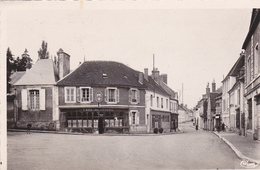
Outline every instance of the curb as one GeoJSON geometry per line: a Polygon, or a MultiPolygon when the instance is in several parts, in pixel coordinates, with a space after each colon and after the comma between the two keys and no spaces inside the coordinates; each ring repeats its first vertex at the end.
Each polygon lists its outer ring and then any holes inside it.
{"type": "Polygon", "coordinates": [[[236,154],[239,158],[243,160],[247,160],[254,163],[260,164],[260,160],[256,160],[248,157],[244,155],[231,143],[220,135],[215,132],[213,132],[213,133],[223,140],[236,154]]]}
{"type": "MultiPolygon", "coordinates": [[[[159,134],[161,133],[156,134],[152,133],[139,133],[119,134],[108,133],[102,134],[85,133],[74,132],[70,132],[54,131],[48,131],[34,130],[30,130],[31,133],[44,133],[55,134],[59,134],[76,135],[81,135],[98,136],[155,136],[170,135],[184,133],[183,131],[177,132],[165,133],[163,133],[159,134]]],[[[27,132],[27,130],[23,129],[7,129],[7,132],[27,132]]]]}

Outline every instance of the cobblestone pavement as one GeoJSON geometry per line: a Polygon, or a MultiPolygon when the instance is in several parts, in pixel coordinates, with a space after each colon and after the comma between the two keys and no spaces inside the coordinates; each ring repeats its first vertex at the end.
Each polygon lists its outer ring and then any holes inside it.
{"type": "Polygon", "coordinates": [[[118,170],[127,169],[131,170],[136,169],[196,169],[239,169],[244,168],[240,165],[241,161],[227,144],[212,132],[206,132],[201,130],[197,131],[191,128],[189,124],[180,124],[185,133],[153,136],[149,135],[139,136],[117,136],[95,135],[76,135],[60,134],[36,133],[26,134],[26,132],[8,132],[8,169],[27,169],[25,170],[35,169],[39,170],[44,169],[62,170],[79,169],[93,169],[97,170],[108,169],[118,170]]]}

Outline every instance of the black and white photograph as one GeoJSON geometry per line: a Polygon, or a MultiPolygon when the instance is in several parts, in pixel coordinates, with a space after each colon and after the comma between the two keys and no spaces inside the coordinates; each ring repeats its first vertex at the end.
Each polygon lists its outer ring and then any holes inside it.
{"type": "Polygon", "coordinates": [[[0,67],[1,93],[0,107],[0,169],[17,170],[160,170],[185,169],[260,169],[260,46],[260,4],[256,1],[232,0],[228,2],[199,0],[192,1],[178,0],[171,1],[105,0],[77,1],[0,1],[0,50],[1,58],[0,67]]]}

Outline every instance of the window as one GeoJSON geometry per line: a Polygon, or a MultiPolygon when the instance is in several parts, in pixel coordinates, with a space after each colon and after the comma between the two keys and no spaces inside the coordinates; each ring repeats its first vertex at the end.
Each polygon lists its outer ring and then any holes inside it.
{"type": "Polygon", "coordinates": [[[29,90],[29,108],[33,110],[39,110],[40,108],[40,103],[39,94],[39,90],[29,90]]]}
{"type": "Polygon", "coordinates": [[[93,89],[89,87],[82,87],[78,89],[78,98],[79,100],[77,101],[82,102],[92,102],[93,100],[93,89]]]}
{"type": "Polygon", "coordinates": [[[118,103],[119,101],[119,90],[116,88],[109,88],[105,89],[105,101],[109,103],[118,103]]]}
{"type": "Polygon", "coordinates": [[[161,108],[163,108],[163,98],[161,98],[161,108]]]}
{"type": "Polygon", "coordinates": [[[170,112],[173,112],[173,104],[174,103],[170,102],[170,112]]]}
{"type": "Polygon", "coordinates": [[[22,110],[45,110],[45,89],[36,88],[38,89],[31,88],[27,88],[29,89],[22,89],[21,92],[21,96],[22,102],[21,100],[22,106],[22,110]]]}
{"type": "Polygon", "coordinates": [[[139,125],[139,112],[137,111],[130,111],[129,116],[129,125],[139,125]]]}
{"type": "Polygon", "coordinates": [[[76,88],[74,87],[65,87],[65,102],[68,103],[75,103],[76,101],[75,102],[76,98],[76,93],[75,95],[76,88]]]}
{"type": "Polygon", "coordinates": [[[159,97],[157,97],[157,108],[159,108],[159,97]]]}
{"type": "Polygon", "coordinates": [[[135,121],[136,118],[136,112],[132,112],[132,120],[133,120],[132,124],[136,124],[136,121],[135,123],[136,120],[135,121]]]}
{"type": "Polygon", "coordinates": [[[166,99],[166,109],[168,109],[168,99],[166,99]]]}
{"type": "Polygon", "coordinates": [[[138,89],[130,89],[129,92],[129,102],[134,103],[139,103],[140,101],[139,102],[140,98],[140,93],[138,89]]]}

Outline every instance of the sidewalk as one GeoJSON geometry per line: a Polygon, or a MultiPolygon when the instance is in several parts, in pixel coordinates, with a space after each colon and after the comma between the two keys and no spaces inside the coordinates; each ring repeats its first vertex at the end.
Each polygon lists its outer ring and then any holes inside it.
{"type": "Polygon", "coordinates": [[[243,136],[239,136],[238,134],[229,132],[224,132],[220,131],[222,132],[214,132],[214,133],[227,143],[231,148],[236,153],[238,157],[244,160],[255,163],[260,164],[260,142],[254,140],[248,136],[247,137],[243,136]]]}
{"type": "MultiPolygon", "coordinates": [[[[77,135],[81,135],[98,136],[153,136],[166,135],[179,134],[184,132],[181,130],[165,133],[156,133],[158,134],[152,133],[108,133],[98,134],[90,133],[72,132],[58,131],[54,131],[36,130],[30,130],[30,133],[43,133],[58,134],[62,134],[77,135]]],[[[27,130],[25,129],[7,129],[7,132],[22,132],[27,133],[27,130]]]]}

